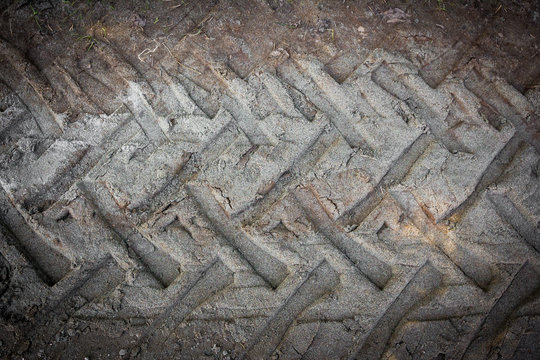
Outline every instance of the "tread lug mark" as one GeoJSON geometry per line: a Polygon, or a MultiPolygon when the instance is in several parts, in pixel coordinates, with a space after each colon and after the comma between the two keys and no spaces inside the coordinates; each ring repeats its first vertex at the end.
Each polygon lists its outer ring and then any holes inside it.
{"type": "Polygon", "coordinates": [[[116,210],[116,205],[110,197],[103,196],[100,192],[99,184],[94,185],[99,188],[93,193],[85,182],[79,182],[77,185],[81,192],[100,216],[102,220],[128,247],[132,249],[153,275],[164,287],[168,286],[178,277],[180,264],[175,260],[166,252],[156,246],[142,235],[139,232],[134,225],[125,222],[128,221],[120,210],[116,210]]]}
{"type": "Polygon", "coordinates": [[[234,77],[230,69],[226,69],[215,64],[213,67],[214,72],[222,81],[225,85],[230,96],[224,95],[222,101],[224,107],[231,113],[239,127],[244,132],[246,136],[253,145],[264,145],[273,146],[277,145],[276,139],[273,139],[273,136],[266,133],[258,124],[260,122],[252,112],[250,108],[250,98],[253,92],[248,85],[242,79],[234,77]]]}
{"type": "Polygon", "coordinates": [[[537,229],[525,218],[514,204],[511,199],[504,195],[491,192],[487,192],[487,196],[494,206],[496,211],[503,220],[507,221],[522,238],[539,253],[540,251],[540,238],[537,229]]]}
{"type": "Polygon", "coordinates": [[[323,260],[309,275],[305,281],[297,287],[284,303],[282,307],[272,316],[255,338],[245,354],[249,359],[268,359],[279,345],[287,331],[295,319],[309,306],[326,294],[332,291],[340,282],[339,275],[329,264],[326,260],[323,260]]]}
{"type": "Polygon", "coordinates": [[[66,99],[72,109],[75,109],[79,112],[94,114],[100,114],[104,113],[103,109],[93,102],[90,98],[81,88],[75,79],[62,67],[55,63],[52,64],[52,65],[44,69],[43,73],[48,79],[54,87],[54,88],[59,90],[66,99]]]}
{"type": "Polygon", "coordinates": [[[399,99],[405,102],[417,112],[426,123],[434,135],[447,150],[452,153],[460,152],[467,153],[471,151],[465,147],[457,140],[447,134],[448,127],[445,120],[448,116],[448,112],[441,113],[439,109],[444,107],[448,104],[428,103],[417,93],[421,89],[423,97],[436,92],[422,81],[415,81],[420,79],[416,74],[410,73],[400,74],[393,70],[387,62],[383,61],[381,65],[372,72],[372,81],[399,99]]]}
{"type": "Polygon", "coordinates": [[[288,270],[286,265],[256,245],[248,235],[238,226],[231,224],[231,219],[210,192],[207,186],[188,184],[187,189],[199,205],[206,216],[212,224],[216,232],[222,235],[247,261],[260,276],[275,289],[288,276],[288,270]]]}
{"type": "Polygon", "coordinates": [[[302,189],[298,189],[294,194],[299,203],[305,212],[308,218],[324,236],[328,238],[334,245],[338,249],[354,264],[357,269],[379,288],[382,290],[392,275],[392,270],[390,266],[379,259],[375,256],[360,243],[358,243],[349,237],[342,228],[333,222],[320,202],[316,193],[310,186],[302,189]]]}
{"type": "MultiPolygon", "coordinates": [[[[95,168],[99,168],[101,163],[107,160],[107,155],[115,151],[125,142],[125,138],[131,136],[137,131],[140,131],[140,127],[132,122],[128,119],[121,122],[117,128],[107,134],[99,145],[86,145],[81,149],[74,153],[75,158],[70,161],[71,165],[64,167],[54,181],[48,181],[43,187],[41,191],[35,194],[31,192],[24,201],[24,205],[26,209],[37,208],[41,214],[45,212],[54,205],[71,186],[89,173],[95,168]]],[[[41,165],[45,168],[52,163],[47,158],[47,149],[32,166],[41,165]]]]}
{"type": "Polygon", "coordinates": [[[439,221],[446,220],[453,216],[462,214],[478,197],[488,186],[496,181],[512,161],[513,158],[520,148],[521,144],[525,144],[518,137],[514,135],[497,154],[492,160],[480,177],[473,191],[462,203],[455,207],[448,210],[439,221]]]}
{"type": "Polygon", "coordinates": [[[151,106],[146,100],[140,87],[137,83],[129,82],[128,84],[127,95],[125,99],[125,103],[148,139],[156,146],[168,140],[166,133],[167,129],[164,124],[161,127],[159,120],[151,106]]]}
{"type": "Polygon", "coordinates": [[[396,160],[381,179],[369,193],[345,213],[340,215],[339,220],[347,225],[359,224],[374,210],[384,197],[387,187],[393,184],[398,183],[404,178],[417,160],[425,151],[433,139],[433,136],[426,134],[421,134],[410,146],[403,150],[402,154],[396,160]]]}
{"type": "Polygon", "coordinates": [[[18,208],[12,205],[5,192],[0,189],[0,208],[4,211],[0,211],[0,226],[5,226],[9,233],[16,240],[17,248],[28,260],[34,267],[38,275],[47,285],[52,286],[66,276],[71,270],[71,261],[51,244],[47,242],[42,234],[41,234],[28,223],[18,208]]]}
{"type": "MultiPolygon", "coordinates": [[[[117,95],[119,92],[115,88],[111,88],[111,84],[105,83],[101,76],[94,70],[92,66],[88,67],[84,63],[86,59],[78,60],[70,58],[58,58],[54,61],[65,70],[68,74],[80,87],[84,94],[89,97],[90,101],[95,104],[99,104],[99,107],[105,114],[110,115],[118,111],[119,107],[123,105],[119,100],[117,95]]],[[[123,84],[123,81],[117,81],[118,84],[123,84]]],[[[108,73],[107,76],[112,77],[112,73],[108,73]]]]}
{"type": "Polygon", "coordinates": [[[216,294],[234,282],[234,273],[218,258],[212,262],[210,266],[204,270],[196,280],[184,290],[180,294],[175,302],[158,318],[154,322],[146,331],[143,337],[144,341],[150,349],[161,350],[160,346],[167,341],[167,335],[174,331],[192,311],[216,294]]]}
{"type": "MultiPolygon", "coordinates": [[[[193,115],[202,115],[203,113],[192,100],[185,89],[173,80],[173,79],[162,66],[159,69],[141,60],[130,53],[123,52],[118,44],[105,48],[101,48],[100,51],[106,49],[109,55],[104,58],[110,58],[113,64],[121,61],[123,65],[124,71],[120,73],[125,79],[132,79],[139,84],[144,92],[152,95],[156,95],[159,100],[163,101],[166,107],[166,113],[177,113],[179,108],[181,113],[193,115]]],[[[154,106],[154,112],[159,114],[159,109],[164,110],[159,106],[154,106]]],[[[166,131],[163,124],[159,125],[166,131]]],[[[102,39],[104,42],[109,40],[102,39]]]]}
{"type": "Polygon", "coordinates": [[[482,70],[475,67],[473,69],[464,80],[465,87],[478,97],[488,104],[513,124],[520,138],[526,141],[538,151],[540,151],[540,143],[537,138],[539,130],[540,123],[533,112],[534,106],[527,101],[518,91],[509,85],[505,85],[501,82],[492,82],[482,70]]]}
{"type": "Polygon", "coordinates": [[[274,76],[266,72],[263,73],[258,76],[262,81],[265,87],[268,91],[272,98],[278,105],[281,111],[287,116],[294,118],[300,118],[304,117],[296,108],[294,104],[293,100],[289,95],[286,88],[284,87],[283,83],[274,76]]]}
{"type": "Polygon", "coordinates": [[[165,121],[159,118],[152,107],[146,99],[145,94],[155,95],[153,90],[148,81],[138,69],[128,62],[124,54],[122,54],[112,46],[103,43],[95,50],[108,65],[114,69],[114,76],[118,77],[120,81],[115,81],[107,78],[102,80],[108,83],[110,87],[115,88],[119,82],[127,88],[124,96],[122,100],[128,108],[143,131],[150,141],[156,145],[168,140],[167,133],[168,126],[165,121]]]}
{"type": "Polygon", "coordinates": [[[173,111],[179,108],[183,111],[181,112],[192,115],[204,115],[204,113],[191,97],[185,87],[179,82],[174,80],[174,77],[170,74],[162,66],[160,73],[161,78],[168,86],[163,90],[165,95],[162,96],[170,110],[173,111]]]}
{"type": "Polygon", "coordinates": [[[145,91],[145,93],[152,94],[152,89],[142,74],[131,64],[126,60],[125,55],[120,52],[118,47],[111,46],[104,41],[102,41],[94,50],[101,60],[107,66],[107,70],[112,69],[106,76],[100,75],[101,80],[108,85],[111,89],[115,89],[119,90],[125,86],[130,82],[137,82],[145,91]]]}
{"type": "Polygon", "coordinates": [[[2,254],[0,251],[0,299],[4,293],[7,289],[9,285],[11,277],[10,265],[9,263],[2,254]]]}
{"type": "Polygon", "coordinates": [[[252,224],[261,219],[272,206],[274,204],[285,196],[293,188],[302,180],[301,174],[308,173],[328,149],[328,145],[338,140],[339,134],[337,130],[333,129],[327,132],[323,124],[327,123],[326,118],[319,112],[312,123],[321,127],[318,135],[313,137],[313,139],[294,160],[287,170],[282,173],[273,186],[262,198],[258,200],[251,206],[236,215],[242,224],[252,224]]]}
{"type": "Polygon", "coordinates": [[[483,320],[466,349],[462,359],[481,359],[486,357],[489,351],[494,345],[497,336],[501,329],[520,305],[528,300],[540,287],[540,275],[536,269],[527,261],[521,266],[499,298],[494,303],[489,312],[483,320]]]}
{"type": "Polygon", "coordinates": [[[42,93],[49,87],[41,77],[39,71],[32,65],[14,48],[11,45],[0,39],[0,79],[4,82],[16,93],[32,114],[40,129],[45,136],[58,135],[62,132],[63,128],[62,121],[49,106],[47,100],[43,98],[42,93]]]}
{"type": "Polygon", "coordinates": [[[27,279],[27,274],[20,271],[18,269],[30,268],[34,270],[36,276],[35,277],[43,281],[43,284],[37,284],[41,288],[45,288],[46,280],[48,280],[45,274],[40,274],[40,269],[35,266],[30,262],[29,257],[25,256],[23,252],[17,249],[17,240],[8,228],[0,222],[0,254],[2,254],[8,263],[10,270],[10,279],[17,282],[24,281],[23,278],[27,279]]]}
{"type": "Polygon", "coordinates": [[[15,180],[9,180],[11,184],[16,184],[21,187],[12,194],[16,200],[21,202],[24,209],[32,213],[38,212],[43,213],[62,194],[67,191],[73,178],[77,178],[78,174],[83,171],[84,167],[90,161],[91,155],[95,154],[96,147],[82,141],[67,141],[63,139],[57,139],[32,163],[20,166],[22,176],[18,176],[15,180]]]}
{"type": "MultiPolygon", "coordinates": [[[[97,264],[89,265],[85,265],[78,270],[74,271],[60,282],[53,287],[53,296],[48,300],[48,304],[37,314],[34,323],[28,325],[32,327],[26,333],[25,339],[32,339],[32,343],[36,346],[44,345],[49,343],[51,339],[62,327],[79,309],[111,291],[124,280],[124,271],[112,256],[110,254],[97,264]]],[[[24,347],[24,339],[21,342],[24,347]]]]}
{"type": "Polygon", "coordinates": [[[378,320],[363,343],[358,351],[351,357],[354,359],[380,359],[384,352],[387,344],[399,323],[414,306],[425,298],[442,283],[442,275],[427,260],[417,271],[411,279],[378,320]]]}
{"type": "MultiPolygon", "coordinates": [[[[217,158],[223,152],[227,149],[237,136],[236,126],[230,114],[224,109],[220,109],[211,121],[218,124],[216,132],[209,136],[207,140],[202,143],[198,152],[192,154],[175,176],[171,177],[170,181],[163,185],[163,187],[156,192],[152,198],[139,205],[140,207],[147,206],[155,210],[169,201],[171,194],[176,194],[191,178],[195,177],[204,163],[210,163],[217,158]]],[[[149,211],[147,216],[142,215],[143,222],[148,220],[153,212],[149,211]]],[[[132,207],[132,210],[137,210],[137,207],[132,207]]]]}
{"type": "Polygon", "coordinates": [[[253,114],[247,105],[238,99],[242,97],[246,95],[238,95],[237,99],[234,99],[226,95],[225,95],[222,100],[224,108],[232,114],[238,126],[244,133],[249,140],[254,145],[262,145],[275,146],[277,142],[272,141],[271,137],[262,130],[257,124],[259,122],[253,114]]]}
{"type": "Polygon", "coordinates": [[[390,193],[398,204],[413,223],[426,237],[430,244],[441,250],[463,273],[474,281],[482,290],[487,290],[493,277],[491,270],[488,264],[475,255],[469,252],[451,239],[440,232],[437,228],[423,211],[412,194],[406,191],[399,190],[395,190],[390,193]]]}
{"type": "Polygon", "coordinates": [[[457,40],[448,48],[438,55],[432,60],[430,61],[420,69],[419,73],[425,82],[432,88],[436,89],[460,63],[463,58],[469,53],[473,45],[467,44],[459,40],[457,40]]]}
{"type": "Polygon", "coordinates": [[[360,114],[353,115],[356,111],[346,99],[350,98],[336,81],[324,71],[320,63],[298,59],[295,62],[301,69],[307,73],[317,86],[329,100],[329,104],[336,112],[337,117],[331,119],[340,132],[351,147],[359,147],[363,149],[368,153],[372,153],[373,150],[366,140],[356,128],[352,125],[355,122],[354,115],[361,119],[367,116],[371,116],[375,115],[374,110],[361,98],[354,100],[360,104],[360,114]]]}
{"type": "Polygon", "coordinates": [[[325,113],[352,149],[353,148],[360,148],[367,153],[372,153],[373,151],[353,125],[354,121],[352,114],[348,109],[344,109],[342,104],[335,105],[334,101],[329,101],[319,94],[321,88],[327,86],[334,90],[340,86],[330,76],[324,73],[322,69],[311,63],[306,61],[297,61],[297,65],[304,71],[313,77],[314,83],[300,72],[297,67],[292,64],[285,64],[280,70],[281,75],[286,82],[306,95],[321,111],[325,113]]]}

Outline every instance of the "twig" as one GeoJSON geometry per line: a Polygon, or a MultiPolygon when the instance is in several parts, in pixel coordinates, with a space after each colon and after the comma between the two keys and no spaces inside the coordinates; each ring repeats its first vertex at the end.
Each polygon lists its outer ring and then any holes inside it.
{"type": "Polygon", "coordinates": [[[144,62],[144,60],[140,57],[147,54],[156,52],[160,45],[161,44],[154,39],[153,41],[156,43],[156,47],[152,50],[150,48],[146,48],[138,55],[138,59],[142,62],[144,62]]]}
{"type": "Polygon", "coordinates": [[[175,5],[170,8],[170,9],[174,9],[179,7],[183,5],[187,5],[186,4],[184,0],[182,0],[180,4],[175,5]]]}

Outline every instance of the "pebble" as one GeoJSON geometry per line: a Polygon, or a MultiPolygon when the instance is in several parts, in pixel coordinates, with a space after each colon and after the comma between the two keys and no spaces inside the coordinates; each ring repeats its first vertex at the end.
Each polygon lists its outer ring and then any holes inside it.
{"type": "Polygon", "coordinates": [[[137,356],[140,352],[141,351],[140,347],[136,347],[131,350],[130,355],[132,358],[137,356]]]}

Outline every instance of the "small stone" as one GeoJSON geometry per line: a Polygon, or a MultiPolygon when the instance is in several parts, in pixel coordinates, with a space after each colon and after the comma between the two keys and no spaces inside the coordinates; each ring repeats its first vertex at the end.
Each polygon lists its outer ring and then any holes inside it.
{"type": "Polygon", "coordinates": [[[144,27],[146,24],[146,19],[137,14],[135,14],[134,19],[134,24],[140,27],[144,27]]]}
{"type": "Polygon", "coordinates": [[[141,351],[140,347],[136,347],[131,350],[130,355],[132,358],[137,356],[140,352],[141,351]]]}
{"type": "Polygon", "coordinates": [[[122,349],[119,351],[119,355],[121,356],[125,356],[127,354],[127,350],[126,349],[122,349]]]}

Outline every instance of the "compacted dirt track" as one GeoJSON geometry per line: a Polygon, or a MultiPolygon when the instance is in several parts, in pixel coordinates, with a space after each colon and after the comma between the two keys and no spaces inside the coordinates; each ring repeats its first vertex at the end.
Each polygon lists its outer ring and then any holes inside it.
{"type": "Polygon", "coordinates": [[[350,1],[185,1],[17,1],[0,3],[0,358],[10,359],[344,359],[536,359],[540,357],[540,205],[539,156],[540,94],[539,5],[523,1],[514,3],[350,1]]]}

